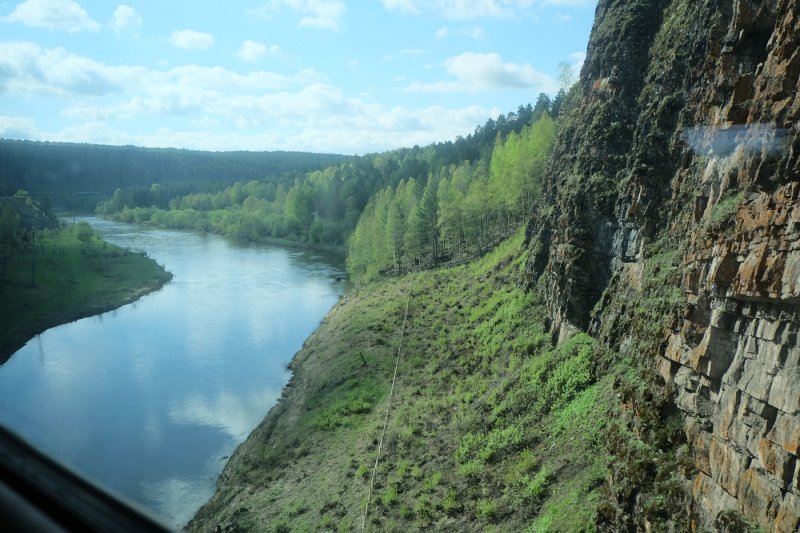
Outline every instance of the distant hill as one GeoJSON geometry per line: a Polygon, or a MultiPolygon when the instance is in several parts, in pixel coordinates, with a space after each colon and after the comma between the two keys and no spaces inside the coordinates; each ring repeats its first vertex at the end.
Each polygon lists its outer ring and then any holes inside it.
{"type": "Polygon", "coordinates": [[[276,178],[289,172],[303,172],[340,163],[348,158],[342,155],[279,151],[265,152],[209,152],[188,150],[64,143],[0,140],[0,196],[10,196],[20,189],[26,190],[36,197],[49,196],[56,205],[83,203],[93,206],[100,199],[108,197],[118,188],[171,182],[220,183],[248,180],[276,178]]]}

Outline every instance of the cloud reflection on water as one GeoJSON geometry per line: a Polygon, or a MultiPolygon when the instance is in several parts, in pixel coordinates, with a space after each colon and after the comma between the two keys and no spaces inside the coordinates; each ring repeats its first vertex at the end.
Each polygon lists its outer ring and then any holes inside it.
{"type": "Polygon", "coordinates": [[[234,245],[220,237],[143,228],[132,231],[128,225],[92,221],[114,243],[141,248],[176,276],[165,288],[115,312],[51,329],[0,366],[0,421],[16,429],[35,444],[110,488],[163,514],[174,524],[182,524],[212,494],[215,480],[230,453],[264,417],[289,375],[285,365],[341,294],[342,286],[331,280],[342,271],[320,261],[309,261],[307,255],[266,247],[234,245]]]}

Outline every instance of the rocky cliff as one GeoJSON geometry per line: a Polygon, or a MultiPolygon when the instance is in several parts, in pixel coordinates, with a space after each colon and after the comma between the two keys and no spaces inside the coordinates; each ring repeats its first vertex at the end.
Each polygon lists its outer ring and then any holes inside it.
{"type": "MultiPolygon", "coordinates": [[[[579,330],[588,330],[618,354],[636,361],[649,393],[619,392],[628,408],[628,427],[643,440],[655,438],[641,407],[655,395],[665,398],[654,414],[663,423],[679,411],[682,431],[668,435],[657,447],[665,456],[678,457],[681,446],[689,450],[690,461],[670,490],[654,496],[651,486],[622,490],[610,479],[609,504],[600,520],[610,529],[652,529],[660,518],[647,513],[647,501],[668,500],[666,520],[676,528],[734,530],[747,520],[771,532],[800,531],[800,248],[800,102],[797,95],[800,67],[800,0],[600,0],[585,65],[568,114],[564,119],[541,204],[555,206],[529,225],[529,278],[546,299],[553,338],[563,340],[579,330]]],[[[658,469],[652,469],[647,483],[660,484],[658,469]]],[[[611,444],[611,451],[624,463],[626,452],[611,444]]]]}

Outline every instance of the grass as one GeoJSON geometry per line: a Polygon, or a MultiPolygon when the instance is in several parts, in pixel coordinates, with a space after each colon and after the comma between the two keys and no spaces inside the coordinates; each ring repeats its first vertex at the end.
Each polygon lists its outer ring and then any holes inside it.
{"type": "Polygon", "coordinates": [[[732,194],[720,199],[713,207],[710,218],[710,223],[713,225],[719,225],[731,219],[735,214],[737,209],[742,202],[745,196],[744,191],[739,191],[735,194],[732,194]]]}
{"type": "Polygon", "coordinates": [[[1,253],[8,258],[5,282],[0,300],[0,362],[4,361],[32,337],[53,326],[110,310],[135,300],[145,293],[155,290],[171,279],[171,275],[153,261],[140,254],[127,251],[103,241],[92,233],[80,234],[84,227],[73,226],[63,229],[37,231],[34,259],[30,243],[13,250],[6,246],[1,253]],[[35,285],[32,282],[32,264],[35,259],[35,285]]]}
{"type": "Polygon", "coordinates": [[[360,528],[384,417],[406,301],[411,294],[403,353],[368,519],[370,530],[476,530],[496,527],[498,531],[523,531],[545,518],[555,531],[570,531],[573,525],[590,523],[600,500],[600,487],[610,461],[603,444],[614,398],[610,379],[597,380],[591,372],[595,341],[583,334],[554,349],[543,327],[545,311],[533,295],[519,288],[525,257],[521,231],[482,259],[465,265],[383,281],[349,293],[330,313],[291,364],[294,373],[283,399],[231,459],[218,483],[218,492],[189,526],[196,530],[259,528],[282,522],[295,531],[342,527],[360,528]],[[303,513],[289,513],[298,500],[304,503],[303,513]],[[235,511],[249,508],[246,523],[235,511]]]}

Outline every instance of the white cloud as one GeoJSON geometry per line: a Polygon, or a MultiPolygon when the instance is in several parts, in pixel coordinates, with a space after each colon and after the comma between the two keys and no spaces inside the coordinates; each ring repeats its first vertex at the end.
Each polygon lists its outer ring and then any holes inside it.
{"type": "Polygon", "coordinates": [[[437,30],[434,35],[438,39],[443,39],[449,35],[453,35],[463,37],[474,40],[481,40],[486,37],[486,33],[482,28],[476,27],[461,27],[451,31],[446,25],[437,30]]]}
{"type": "Polygon", "coordinates": [[[458,35],[474,40],[481,40],[485,38],[486,34],[484,30],[478,27],[469,27],[465,28],[460,28],[457,32],[458,35]]]}
{"type": "Polygon", "coordinates": [[[169,41],[176,47],[188,50],[205,50],[214,45],[214,39],[212,35],[204,32],[199,32],[187,29],[186,30],[174,31],[171,35],[169,41]]]}
{"type": "Polygon", "coordinates": [[[513,2],[510,7],[508,2],[503,2],[496,0],[441,0],[436,2],[443,16],[452,19],[500,18],[506,18],[512,16],[514,12],[513,7],[516,7],[513,2]]]}
{"type": "Polygon", "coordinates": [[[10,116],[0,115],[0,138],[13,139],[36,140],[38,137],[36,122],[33,118],[28,117],[10,116]]]}
{"type": "Polygon", "coordinates": [[[526,9],[534,5],[534,0],[381,0],[387,10],[405,13],[417,13],[425,10],[437,12],[441,16],[448,19],[461,20],[484,18],[508,18],[513,16],[520,10],[526,9]]]}
{"type": "Polygon", "coordinates": [[[399,57],[406,56],[422,55],[428,53],[428,51],[423,49],[409,48],[400,50],[398,54],[386,54],[381,57],[381,62],[390,62],[395,60],[399,57]]]}
{"type": "Polygon", "coordinates": [[[522,65],[503,61],[499,55],[494,53],[485,54],[468,52],[448,59],[442,64],[448,72],[457,78],[457,81],[426,83],[413,83],[405,89],[414,92],[438,92],[442,93],[461,92],[475,92],[485,90],[510,89],[530,89],[543,92],[554,92],[557,88],[557,83],[549,76],[539,72],[529,65],[522,65]]]}
{"type": "Polygon", "coordinates": [[[583,6],[596,5],[598,0],[544,0],[543,3],[545,5],[550,5],[573,6],[583,6]]]}
{"type": "Polygon", "coordinates": [[[265,18],[271,18],[280,12],[283,8],[287,8],[300,14],[302,16],[297,26],[336,30],[340,30],[342,19],[347,11],[345,3],[341,0],[272,0],[259,7],[248,11],[249,15],[265,18]]]}
{"type": "Polygon", "coordinates": [[[321,76],[314,70],[303,70],[294,75],[285,75],[264,71],[258,71],[242,74],[220,67],[207,67],[188,65],[165,70],[148,69],[140,66],[110,66],[67,52],[62,48],[46,49],[35,43],[23,42],[0,42],[0,94],[7,93],[29,95],[37,94],[76,97],[88,96],[92,97],[119,94],[136,94],[140,102],[156,101],[163,98],[162,106],[168,106],[172,102],[180,101],[185,104],[190,97],[198,93],[253,92],[274,91],[321,81],[321,76]]]}
{"type": "Polygon", "coordinates": [[[65,31],[73,33],[85,30],[94,31],[99,30],[100,25],[89,17],[88,13],[77,3],[71,0],[26,0],[16,6],[12,12],[4,19],[10,22],[17,22],[28,26],[65,31]]]}
{"type": "Polygon", "coordinates": [[[598,0],[380,0],[386,10],[409,14],[415,14],[425,11],[433,12],[442,17],[455,20],[462,20],[486,18],[508,18],[518,16],[528,11],[535,6],[595,6],[598,0]]]}
{"type": "Polygon", "coordinates": [[[575,52],[569,55],[569,59],[573,74],[576,80],[580,78],[580,73],[586,58],[586,52],[575,52]]]}
{"type": "Polygon", "coordinates": [[[121,33],[127,30],[134,30],[141,27],[142,23],[142,19],[138,12],[132,7],[125,4],[121,4],[115,10],[110,23],[111,28],[117,33],[121,33]]]}
{"type": "Polygon", "coordinates": [[[110,67],[86,58],[67,53],[63,48],[45,49],[38,44],[26,42],[0,42],[0,92],[22,94],[78,95],[97,96],[118,92],[129,83],[135,83],[136,77],[146,69],[135,67],[110,67]]]}
{"type": "Polygon", "coordinates": [[[381,0],[385,8],[389,10],[394,10],[402,12],[411,13],[415,13],[419,11],[418,5],[418,0],[381,0]]]}
{"type": "MultiPolygon", "coordinates": [[[[65,102],[60,114],[66,125],[55,131],[41,131],[31,118],[0,115],[0,136],[61,141],[221,150],[306,150],[346,153],[363,153],[450,139],[470,133],[476,125],[500,113],[499,109],[474,106],[461,108],[388,106],[370,102],[369,94],[350,96],[328,82],[325,76],[314,70],[304,70],[288,75],[262,70],[240,73],[220,67],[188,65],[164,69],[122,65],[107,65],[68,52],[60,48],[48,49],[34,43],[0,43],[0,94],[35,96],[55,96],[65,102]],[[143,125],[171,123],[170,129],[143,125]]],[[[403,53],[418,52],[410,48],[403,53]]]]}
{"type": "MultiPolygon", "coordinates": [[[[402,146],[424,145],[469,134],[479,124],[501,113],[500,109],[475,106],[453,109],[437,106],[414,109],[400,106],[389,108],[344,95],[335,87],[319,84],[293,92],[280,92],[259,97],[251,95],[209,102],[195,114],[206,118],[207,130],[195,130],[198,121],[182,129],[160,128],[151,131],[135,133],[114,127],[109,120],[120,118],[112,113],[72,125],[55,132],[45,132],[34,129],[27,132],[28,138],[58,141],[214,150],[294,150],[336,153],[359,153],[378,152],[402,146]]],[[[139,119],[147,110],[134,115],[139,119]]]]}
{"type": "Polygon", "coordinates": [[[280,47],[276,45],[267,46],[261,43],[250,40],[246,40],[242,44],[237,54],[240,59],[247,62],[257,62],[268,54],[275,55],[280,54],[280,47]]]}

